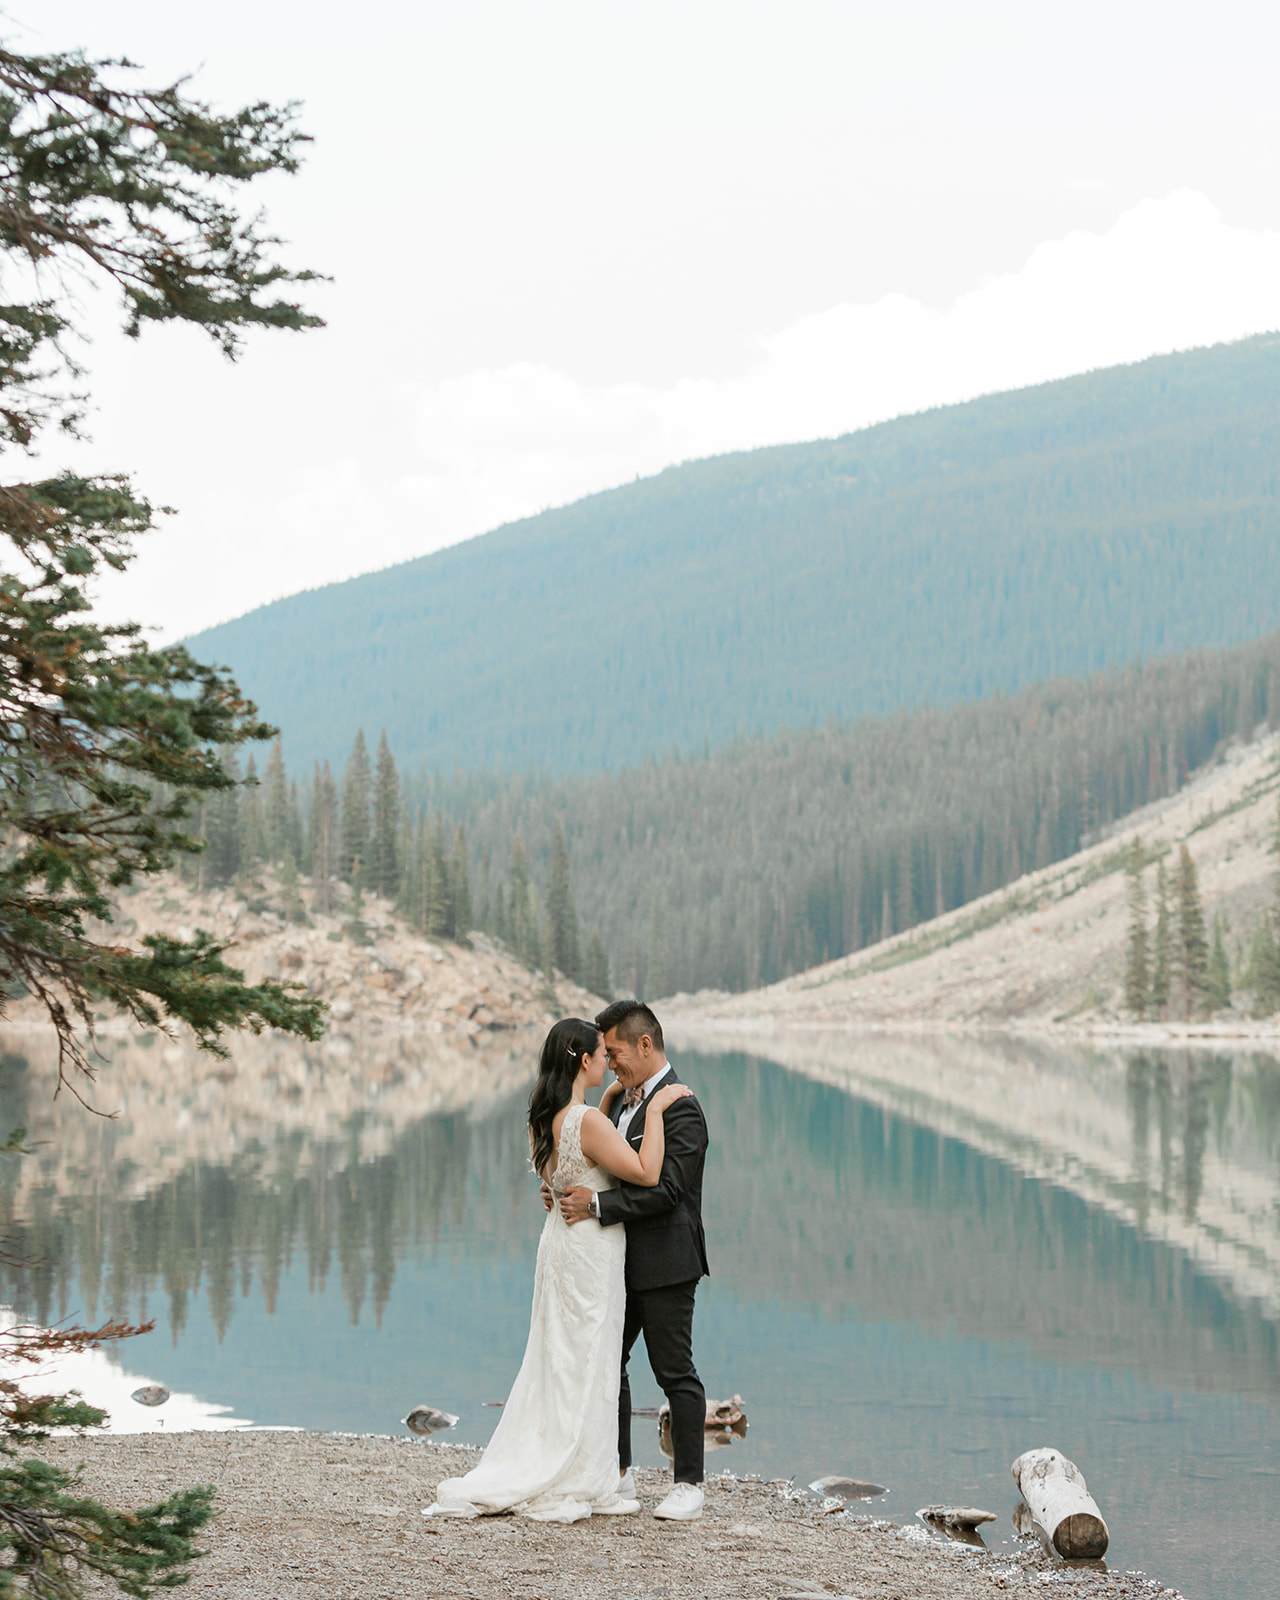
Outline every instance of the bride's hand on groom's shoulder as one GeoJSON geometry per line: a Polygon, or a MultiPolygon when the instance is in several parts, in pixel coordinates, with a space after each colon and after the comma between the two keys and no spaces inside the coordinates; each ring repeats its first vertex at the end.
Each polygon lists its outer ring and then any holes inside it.
{"type": "Polygon", "coordinates": [[[652,1109],[659,1113],[663,1112],[674,1102],[692,1095],[692,1090],[684,1084],[672,1084],[661,1087],[654,1092],[652,1100],[652,1109]]]}

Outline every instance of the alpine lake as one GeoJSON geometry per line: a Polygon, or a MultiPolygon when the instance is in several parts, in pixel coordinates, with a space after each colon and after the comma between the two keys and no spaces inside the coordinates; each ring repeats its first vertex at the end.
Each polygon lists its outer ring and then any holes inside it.
{"type": "MultiPolygon", "coordinates": [[[[673,1040],[669,1054],[702,1101],[711,1132],[704,1209],[713,1276],[700,1288],[695,1353],[710,1398],[742,1397],[750,1428],[708,1454],[707,1469],[807,1483],[826,1473],[872,1481],[888,1491],[854,1508],[907,1523],[928,1503],[978,1504],[1000,1515],[982,1531],[989,1549],[1016,1551],[1010,1464],[1024,1449],[1051,1444],[1080,1465],[1111,1529],[1110,1568],[1144,1571],[1197,1600],[1271,1600],[1280,1512],[1280,1059],[1247,1051],[1062,1047],[1031,1041],[817,1035],[771,1037],[752,1052],[673,1040]]],[[[156,1320],[155,1331],[114,1348],[122,1372],[203,1404],[206,1421],[390,1434],[419,1402],[459,1414],[446,1439],[484,1444],[523,1352],[541,1209],[522,1121],[536,1044],[487,1043],[444,1050],[437,1039],[244,1040],[223,1063],[157,1036],[104,1038],[95,1116],[61,1095],[48,1039],[10,1032],[0,1042],[0,1124],[26,1127],[33,1152],[0,1170],[4,1239],[3,1302],[24,1321],[156,1320]]],[[[639,1347],[631,1362],[636,1405],[656,1408],[661,1400],[639,1347]]],[[[636,1419],[637,1460],[661,1465],[657,1422],[636,1419]]]]}

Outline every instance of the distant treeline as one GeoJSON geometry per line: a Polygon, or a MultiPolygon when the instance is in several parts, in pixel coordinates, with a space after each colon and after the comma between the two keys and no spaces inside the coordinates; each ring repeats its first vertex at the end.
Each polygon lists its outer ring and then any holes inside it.
{"type": "Polygon", "coordinates": [[[1232,739],[1249,740],[1263,725],[1280,725],[1280,633],[1232,650],[1194,653],[1026,690],[1015,697],[737,743],[701,758],[674,758],[588,779],[401,778],[384,737],[372,766],[360,733],[339,785],[321,763],[303,794],[288,780],[279,745],[268,760],[263,788],[220,796],[207,811],[211,850],[196,869],[221,882],[255,859],[282,859],[286,849],[332,899],[335,879],[392,894],[421,930],[449,938],[477,925],[504,940],[533,966],[556,966],[601,993],[613,988],[655,997],[678,989],[754,987],[871,944],[1073,853],[1107,825],[1178,788],[1232,739]]]}

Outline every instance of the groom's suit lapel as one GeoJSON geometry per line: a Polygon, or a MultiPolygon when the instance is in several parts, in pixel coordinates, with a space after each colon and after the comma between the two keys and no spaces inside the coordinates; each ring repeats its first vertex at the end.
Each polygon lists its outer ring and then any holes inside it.
{"type": "MultiPolygon", "coordinates": [[[[633,1148],[638,1147],[643,1135],[647,1113],[651,1095],[642,1101],[630,1123],[624,1137],[633,1148]]],[[[664,1074],[661,1081],[662,1086],[682,1082],[673,1068],[669,1068],[664,1074]]],[[[624,1097],[619,1097],[617,1104],[618,1110],[614,1120],[616,1126],[621,1117],[624,1106],[624,1097]]]]}

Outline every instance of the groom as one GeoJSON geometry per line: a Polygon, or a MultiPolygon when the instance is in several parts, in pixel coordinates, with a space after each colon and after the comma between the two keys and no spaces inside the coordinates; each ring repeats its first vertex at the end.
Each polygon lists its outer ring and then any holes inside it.
{"type": "MultiPolygon", "coordinates": [[[[596,1193],[583,1187],[565,1191],[560,1210],[570,1225],[594,1216],[604,1227],[622,1223],[626,1230],[626,1297],[619,1410],[620,1495],[635,1499],[631,1462],[631,1401],[627,1365],[635,1341],[642,1332],[652,1370],[669,1403],[674,1486],[653,1515],[669,1520],[691,1520],[701,1516],[706,1395],[693,1363],[692,1333],[695,1293],[699,1279],[709,1273],[701,1213],[702,1175],[708,1139],[705,1117],[692,1095],[669,1105],[664,1116],[665,1154],[659,1182],[652,1188],[627,1183],[596,1193]]],[[[625,1092],[615,1100],[610,1115],[625,1139],[637,1150],[642,1141],[648,1097],[662,1084],[681,1081],[666,1059],[662,1027],[648,1006],[636,1000],[619,1000],[596,1016],[613,1072],[625,1092]]]]}

